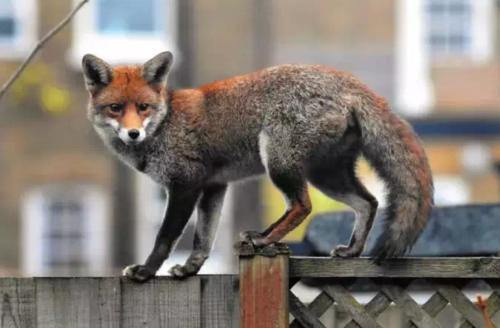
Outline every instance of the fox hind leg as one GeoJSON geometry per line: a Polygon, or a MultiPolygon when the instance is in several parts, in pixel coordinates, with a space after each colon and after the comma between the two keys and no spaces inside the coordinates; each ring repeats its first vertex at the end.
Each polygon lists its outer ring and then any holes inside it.
{"type": "Polygon", "coordinates": [[[271,244],[280,240],[289,232],[299,225],[307,216],[311,210],[311,205],[308,193],[306,181],[291,171],[286,171],[278,173],[273,169],[269,171],[271,179],[275,185],[283,194],[288,207],[284,214],[273,224],[260,235],[254,235],[247,233],[251,239],[252,243],[257,247],[271,244]]]}
{"type": "Polygon", "coordinates": [[[281,217],[261,234],[253,232],[246,232],[242,234],[243,239],[250,239],[255,246],[265,246],[280,240],[303,221],[311,211],[311,205],[307,188],[307,183],[304,174],[304,169],[300,159],[303,157],[303,152],[295,146],[286,147],[282,139],[278,142],[274,141],[265,134],[261,134],[259,142],[261,158],[268,174],[274,185],[280,190],[284,197],[287,204],[287,209],[281,217]]]}
{"type": "Polygon", "coordinates": [[[348,245],[338,245],[331,253],[332,256],[346,257],[352,257],[359,256],[363,251],[368,235],[373,223],[378,205],[376,198],[370,194],[355,175],[354,170],[354,162],[346,169],[342,170],[330,169],[329,172],[335,172],[335,177],[328,176],[328,174],[315,174],[310,178],[310,182],[321,191],[328,196],[344,203],[352,208],[355,212],[355,221],[352,234],[348,245]]]}

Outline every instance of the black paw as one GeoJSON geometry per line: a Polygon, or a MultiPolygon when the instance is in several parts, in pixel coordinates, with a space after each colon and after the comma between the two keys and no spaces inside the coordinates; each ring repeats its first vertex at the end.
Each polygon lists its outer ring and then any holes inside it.
{"type": "Polygon", "coordinates": [[[359,257],[362,252],[362,249],[358,249],[354,247],[350,247],[343,245],[339,245],[329,254],[334,257],[340,257],[344,258],[355,257],[359,257]]]}
{"type": "Polygon", "coordinates": [[[123,275],[133,281],[142,283],[147,281],[154,277],[156,273],[152,271],[146,267],[142,265],[131,265],[129,266],[128,266],[122,271],[123,275]]]}
{"type": "Polygon", "coordinates": [[[252,242],[252,239],[258,238],[262,238],[263,236],[260,232],[254,231],[246,231],[240,233],[240,241],[243,242],[252,242]]]}
{"type": "Polygon", "coordinates": [[[184,265],[178,265],[180,264],[175,265],[169,269],[169,273],[172,277],[180,279],[186,278],[190,276],[196,275],[199,270],[200,270],[200,266],[196,266],[198,265],[191,263],[187,263],[184,265]]]}
{"type": "Polygon", "coordinates": [[[261,248],[266,246],[272,243],[272,242],[267,239],[264,235],[256,231],[248,231],[240,233],[240,238],[241,242],[251,243],[254,247],[261,248]]]}

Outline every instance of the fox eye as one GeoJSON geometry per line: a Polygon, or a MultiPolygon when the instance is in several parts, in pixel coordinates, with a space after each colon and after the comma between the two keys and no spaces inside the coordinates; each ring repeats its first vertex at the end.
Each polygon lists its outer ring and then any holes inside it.
{"type": "Polygon", "coordinates": [[[118,114],[120,113],[122,109],[122,105],[121,104],[113,103],[108,106],[110,111],[113,113],[118,114]]]}
{"type": "Polygon", "coordinates": [[[149,104],[145,103],[140,103],[142,104],[138,104],[138,107],[139,111],[145,111],[149,108],[149,104]]]}

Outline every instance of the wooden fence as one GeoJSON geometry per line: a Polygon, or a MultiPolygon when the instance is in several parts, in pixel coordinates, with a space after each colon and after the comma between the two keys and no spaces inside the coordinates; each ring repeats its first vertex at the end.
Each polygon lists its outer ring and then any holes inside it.
{"type": "Polygon", "coordinates": [[[161,277],[142,285],[130,282],[123,278],[18,278],[0,278],[0,328],[26,328],[31,327],[46,328],[67,328],[142,327],[173,327],[185,328],[198,327],[237,327],[239,319],[238,310],[238,283],[236,275],[215,275],[211,276],[198,276],[182,281],[176,281],[166,277],[161,277]]]}
{"type": "Polygon", "coordinates": [[[377,266],[367,258],[345,259],[289,257],[286,248],[280,247],[257,252],[243,247],[240,254],[240,275],[202,275],[179,281],[164,277],[157,278],[145,284],[135,284],[123,278],[0,278],[0,328],[49,327],[169,327],[218,327],[266,328],[271,327],[328,327],[323,314],[333,310],[343,314],[343,322],[337,321],[335,327],[452,327],[444,312],[451,313],[458,322],[453,327],[495,327],[495,315],[500,309],[500,258],[411,258],[390,260],[382,266],[377,266]],[[462,290],[464,286],[480,280],[487,293],[483,311],[462,290]],[[319,292],[314,299],[306,301],[297,289],[299,284],[313,286],[319,292]],[[383,320],[384,313],[398,309],[401,315],[399,322],[383,320]],[[374,296],[365,302],[358,301],[360,294],[374,296]],[[427,295],[425,300],[420,299],[424,290],[427,295]]]}

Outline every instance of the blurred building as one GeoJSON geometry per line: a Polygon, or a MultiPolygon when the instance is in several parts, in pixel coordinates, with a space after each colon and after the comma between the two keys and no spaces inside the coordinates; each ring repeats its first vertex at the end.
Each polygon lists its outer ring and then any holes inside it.
{"type": "MultiPolygon", "coordinates": [[[[389,100],[395,110],[408,117],[424,140],[435,176],[437,204],[499,201],[500,189],[493,168],[493,161],[500,161],[500,3],[495,0],[309,0],[200,1],[194,0],[95,0],[88,3],[68,26],[48,43],[3,100],[0,110],[0,268],[26,274],[102,274],[128,263],[144,260],[151,247],[163,212],[164,193],[147,179],[119,163],[102,144],[85,117],[86,95],[79,66],[84,53],[93,53],[115,64],[144,62],[158,52],[168,49],[175,53],[175,65],[169,81],[172,87],[187,87],[281,63],[321,63],[352,72],[389,100]]],[[[58,23],[77,2],[70,0],[0,0],[0,82],[5,81],[26,55],[35,41],[58,23]]],[[[213,263],[230,264],[233,238],[238,231],[258,228],[269,223],[283,207],[282,201],[265,179],[234,185],[227,198],[213,263]]],[[[377,197],[381,195],[382,186],[365,165],[361,165],[360,174],[377,197]]],[[[314,192],[313,205],[316,209],[331,209],[340,206],[314,192]]],[[[186,253],[191,245],[188,237],[178,247],[186,253]]],[[[302,237],[299,229],[291,239],[302,237]]]]}

